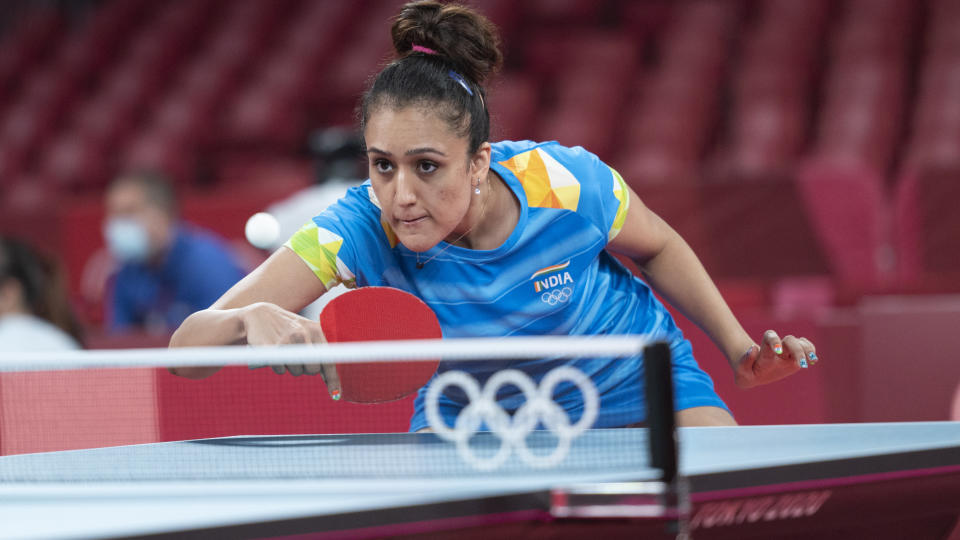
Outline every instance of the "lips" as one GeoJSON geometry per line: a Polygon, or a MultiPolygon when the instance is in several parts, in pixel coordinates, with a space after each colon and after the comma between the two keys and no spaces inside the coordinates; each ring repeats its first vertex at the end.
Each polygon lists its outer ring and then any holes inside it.
{"type": "Polygon", "coordinates": [[[402,218],[398,218],[397,220],[399,224],[413,226],[411,225],[416,225],[423,222],[427,219],[427,216],[419,216],[421,217],[406,219],[402,218]]]}

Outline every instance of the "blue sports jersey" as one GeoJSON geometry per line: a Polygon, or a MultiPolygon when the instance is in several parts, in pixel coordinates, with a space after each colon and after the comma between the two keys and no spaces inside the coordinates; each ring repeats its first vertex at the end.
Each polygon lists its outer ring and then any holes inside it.
{"type": "MultiPolygon", "coordinates": [[[[521,213],[514,231],[500,247],[492,250],[474,250],[442,242],[419,256],[430,262],[418,270],[416,253],[400,244],[384,217],[369,181],[354,189],[296,233],[287,243],[329,288],[342,282],[348,286],[390,286],[414,293],[436,312],[445,337],[490,337],[528,335],[581,335],[648,334],[662,337],[673,345],[676,409],[710,405],[726,408],[714,390],[711,378],[696,365],[688,342],[652,291],[604,249],[623,227],[629,203],[629,191],[619,174],[583,148],[525,141],[493,143],[491,169],[506,183],[520,202],[521,213]]],[[[644,420],[642,357],[627,358],[551,359],[509,362],[509,367],[523,370],[537,380],[556,365],[569,364],[589,375],[601,396],[601,411],[594,427],[624,426],[644,420]]],[[[507,367],[501,362],[440,363],[439,373],[452,369],[468,371],[482,383],[497,370],[507,367]]],[[[560,384],[553,397],[576,420],[583,410],[579,392],[571,384],[560,384]]],[[[440,409],[450,426],[467,399],[455,386],[443,394],[440,409]]],[[[507,410],[514,410],[525,401],[519,390],[511,386],[499,389],[498,400],[507,410]]],[[[419,392],[410,430],[426,428],[423,403],[425,391],[419,392]]]]}

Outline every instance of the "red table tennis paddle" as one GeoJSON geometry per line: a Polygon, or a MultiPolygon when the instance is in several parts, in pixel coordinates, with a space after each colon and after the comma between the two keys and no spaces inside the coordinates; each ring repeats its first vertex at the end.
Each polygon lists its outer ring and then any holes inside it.
{"type": "MultiPolygon", "coordinates": [[[[440,339],[442,332],[437,317],[427,304],[414,295],[398,289],[389,287],[369,286],[350,290],[334,298],[323,309],[319,318],[326,340],[331,343],[342,342],[416,339],[440,339]]],[[[340,400],[361,403],[375,403],[396,400],[416,391],[429,381],[438,367],[438,359],[413,361],[339,364],[334,366],[338,375],[341,389],[340,400]]]]}

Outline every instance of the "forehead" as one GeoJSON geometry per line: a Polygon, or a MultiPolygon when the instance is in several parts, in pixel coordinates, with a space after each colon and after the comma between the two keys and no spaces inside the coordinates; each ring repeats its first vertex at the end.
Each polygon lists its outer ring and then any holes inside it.
{"type": "Polygon", "coordinates": [[[144,188],[136,182],[121,181],[110,188],[106,198],[108,207],[113,209],[122,208],[129,208],[146,204],[146,194],[144,188]]]}
{"type": "Polygon", "coordinates": [[[450,124],[439,109],[421,105],[412,105],[397,107],[382,105],[372,111],[366,124],[364,134],[367,146],[393,151],[382,146],[397,146],[407,148],[442,145],[451,150],[461,146],[465,149],[468,143],[467,137],[459,134],[450,124]]]}

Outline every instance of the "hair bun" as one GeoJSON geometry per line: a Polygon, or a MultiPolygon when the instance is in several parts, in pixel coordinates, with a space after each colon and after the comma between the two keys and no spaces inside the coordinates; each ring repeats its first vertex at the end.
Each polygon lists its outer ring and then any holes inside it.
{"type": "Polygon", "coordinates": [[[391,27],[391,34],[396,52],[401,57],[412,54],[414,45],[429,48],[451,61],[460,73],[480,85],[500,68],[502,61],[499,36],[495,25],[473,9],[457,4],[444,4],[434,0],[424,0],[405,4],[391,27]]]}

